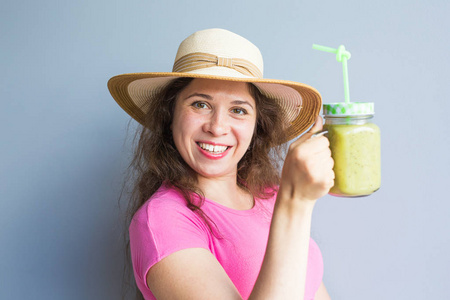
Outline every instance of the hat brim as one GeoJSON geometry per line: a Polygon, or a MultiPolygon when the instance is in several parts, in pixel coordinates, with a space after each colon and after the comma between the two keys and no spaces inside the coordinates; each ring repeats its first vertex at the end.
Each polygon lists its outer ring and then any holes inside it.
{"type": "Polygon", "coordinates": [[[133,73],[118,75],[111,78],[108,82],[108,88],[112,96],[122,109],[126,111],[130,116],[141,124],[144,124],[145,116],[150,101],[170,82],[176,78],[182,77],[211,79],[252,83],[266,96],[278,102],[284,113],[286,120],[286,142],[301,134],[311,126],[314,122],[321,109],[322,102],[320,93],[312,87],[305,84],[291,81],[270,79],[264,79],[249,77],[242,77],[242,78],[192,73],[162,72],[154,72],[150,73],[133,73]]]}

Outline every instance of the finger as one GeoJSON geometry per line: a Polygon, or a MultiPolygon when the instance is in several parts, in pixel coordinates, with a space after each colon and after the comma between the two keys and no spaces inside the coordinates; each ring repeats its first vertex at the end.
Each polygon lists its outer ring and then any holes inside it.
{"type": "Polygon", "coordinates": [[[316,133],[321,131],[323,128],[323,121],[320,115],[319,114],[316,118],[314,125],[311,127],[309,131],[305,133],[293,143],[294,145],[294,146],[303,142],[311,138],[312,135],[316,133]]]}
{"type": "Polygon", "coordinates": [[[302,144],[305,150],[312,154],[322,154],[322,155],[330,157],[331,156],[331,152],[329,146],[329,141],[326,137],[322,136],[315,136],[317,137],[310,138],[303,142],[302,144]]]}
{"type": "Polygon", "coordinates": [[[320,115],[319,114],[316,118],[314,125],[311,128],[308,132],[309,133],[313,133],[311,134],[317,133],[321,131],[322,131],[323,127],[323,121],[320,115]]]}
{"type": "Polygon", "coordinates": [[[320,115],[319,114],[316,118],[315,122],[308,132],[303,135],[303,139],[305,140],[309,139],[314,135],[322,131],[323,129],[323,121],[320,115]]]}

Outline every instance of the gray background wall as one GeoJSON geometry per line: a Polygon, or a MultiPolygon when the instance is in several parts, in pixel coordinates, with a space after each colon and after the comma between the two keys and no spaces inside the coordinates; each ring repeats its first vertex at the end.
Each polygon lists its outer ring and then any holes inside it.
{"type": "Polygon", "coordinates": [[[450,276],[449,199],[450,174],[449,85],[449,50],[450,6],[448,1],[391,1],[258,1],[108,1],[102,0],[66,1],[44,0],[39,1],[3,1],[0,16],[0,246],[0,299],[119,299],[122,274],[121,208],[117,205],[120,188],[129,158],[131,132],[127,134],[129,118],[113,101],[106,87],[108,78],[121,73],[170,70],[179,42],[194,31],[214,27],[225,28],[244,36],[259,46],[265,58],[265,77],[300,81],[316,87],[322,94],[324,102],[343,101],[342,68],[332,55],[311,49],[313,43],[334,47],[343,43],[352,54],[349,64],[350,93],[353,101],[373,101],[376,105],[376,122],[382,130],[382,188],[372,196],[361,199],[343,199],[326,196],[318,202],[314,214],[312,234],[322,249],[325,265],[324,281],[333,299],[447,299],[450,276]]]}

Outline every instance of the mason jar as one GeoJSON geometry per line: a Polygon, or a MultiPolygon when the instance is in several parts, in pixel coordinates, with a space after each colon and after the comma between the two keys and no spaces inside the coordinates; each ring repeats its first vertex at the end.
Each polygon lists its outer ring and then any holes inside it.
{"type": "Polygon", "coordinates": [[[329,131],[326,135],[330,143],[330,147],[334,161],[335,182],[329,193],[330,195],[344,197],[358,197],[367,196],[375,192],[380,188],[381,180],[381,168],[380,131],[378,126],[373,123],[374,109],[373,103],[353,102],[351,103],[340,103],[324,104],[323,109],[325,122],[324,126],[324,130],[329,131]]]}

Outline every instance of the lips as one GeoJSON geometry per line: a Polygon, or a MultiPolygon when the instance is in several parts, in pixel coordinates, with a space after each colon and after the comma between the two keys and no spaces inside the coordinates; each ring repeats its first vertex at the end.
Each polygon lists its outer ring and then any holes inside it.
{"type": "Polygon", "coordinates": [[[199,142],[198,141],[198,146],[204,150],[209,152],[213,154],[220,154],[224,152],[229,148],[228,146],[220,145],[215,145],[207,143],[199,142]]]}
{"type": "Polygon", "coordinates": [[[210,159],[218,159],[222,158],[227,155],[229,151],[227,151],[233,147],[221,144],[211,143],[212,142],[198,141],[200,142],[196,142],[197,146],[198,146],[201,153],[210,159]]]}

